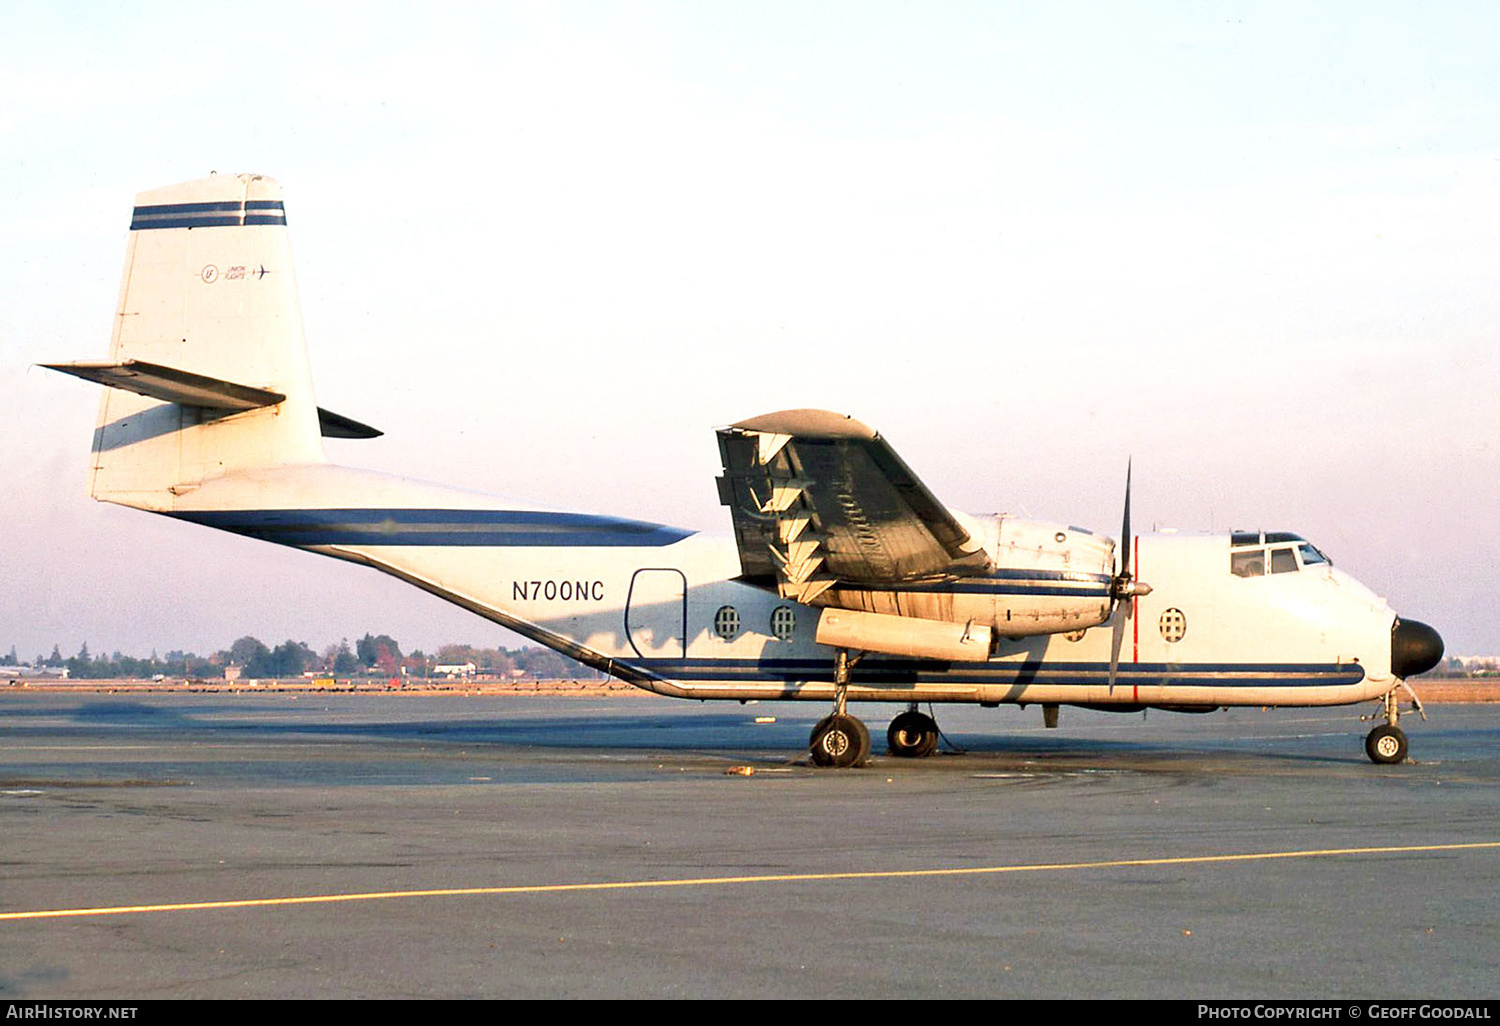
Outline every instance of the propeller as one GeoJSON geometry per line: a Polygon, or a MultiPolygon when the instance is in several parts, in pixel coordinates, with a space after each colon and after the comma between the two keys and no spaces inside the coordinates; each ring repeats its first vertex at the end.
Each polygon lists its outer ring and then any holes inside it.
{"type": "Polygon", "coordinates": [[[1112,611],[1113,626],[1112,630],[1110,663],[1108,679],[1108,691],[1112,693],[1116,682],[1119,660],[1126,623],[1133,616],[1134,604],[1133,599],[1151,593],[1150,584],[1134,580],[1129,568],[1132,539],[1130,513],[1132,464],[1128,459],[1122,529],[1119,544],[1116,549],[1117,569],[1110,585],[1110,592],[1114,607],[1112,611]],[[1124,613],[1120,616],[1120,607],[1124,603],[1124,613]]]}

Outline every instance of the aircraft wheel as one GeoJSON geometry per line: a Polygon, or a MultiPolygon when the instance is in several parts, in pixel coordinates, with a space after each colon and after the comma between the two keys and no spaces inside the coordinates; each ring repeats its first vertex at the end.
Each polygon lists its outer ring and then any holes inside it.
{"type": "Polygon", "coordinates": [[[889,753],[893,756],[908,758],[917,758],[929,756],[936,750],[940,735],[935,721],[925,714],[912,710],[897,715],[888,727],[887,736],[889,753]]]}
{"type": "Polygon", "coordinates": [[[832,715],[819,722],[813,731],[810,747],[812,761],[817,766],[842,768],[860,765],[868,757],[871,745],[868,729],[859,719],[846,715],[832,715]]]}
{"type": "Polygon", "coordinates": [[[1397,726],[1383,725],[1373,729],[1367,736],[1365,744],[1367,754],[1371,761],[1380,764],[1397,764],[1406,760],[1408,752],[1408,743],[1405,734],[1397,726]]]}

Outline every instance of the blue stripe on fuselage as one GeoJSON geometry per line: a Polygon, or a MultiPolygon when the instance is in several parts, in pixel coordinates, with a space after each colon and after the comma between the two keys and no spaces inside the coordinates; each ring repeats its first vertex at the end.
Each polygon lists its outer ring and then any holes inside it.
{"type": "Polygon", "coordinates": [[[298,547],[325,545],[511,547],[657,547],[671,544],[694,533],[657,524],[587,514],[459,509],[301,509],[174,512],[169,516],[258,539],[298,547]]]}
{"type": "MultiPolygon", "coordinates": [[[[1106,686],[1109,678],[1109,663],[1032,660],[1024,662],[960,663],[905,659],[874,659],[866,657],[851,670],[851,685],[884,686],[911,684],[947,684],[1004,686],[1025,685],[1106,686]]],[[[1288,664],[1212,663],[1194,664],[1132,663],[1119,665],[1116,687],[1167,685],[1189,687],[1305,687],[1359,684],[1366,676],[1360,664],[1288,664]]],[[[630,664],[660,679],[681,681],[770,682],[832,682],[833,659],[717,659],[691,658],[630,660],[630,664]]]]}

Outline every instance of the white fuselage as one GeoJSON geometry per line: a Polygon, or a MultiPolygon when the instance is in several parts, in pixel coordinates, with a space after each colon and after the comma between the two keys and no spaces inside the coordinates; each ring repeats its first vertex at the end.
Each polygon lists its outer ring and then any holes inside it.
{"type": "MultiPolygon", "coordinates": [[[[705,699],[833,699],[834,652],[812,640],[818,610],[742,582],[735,540],[620,520],[510,506],[486,496],[325,464],[225,475],[181,497],[169,515],[374,566],[631,683],[664,695],[705,699]]],[[[854,664],[849,700],[1067,704],[1201,708],[1231,705],[1334,705],[1368,700],[1392,689],[1390,642],[1395,614],[1382,599],[1327,562],[1292,565],[1289,571],[1246,576],[1232,574],[1229,535],[1154,534],[1132,539],[1131,568],[1153,591],[1122,603],[1117,616],[1130,612],[1114,685],[1109,680],[1111,622],[1066,633],[999,638],[987,660],[962,662],[866,655],[854,664]]]]}

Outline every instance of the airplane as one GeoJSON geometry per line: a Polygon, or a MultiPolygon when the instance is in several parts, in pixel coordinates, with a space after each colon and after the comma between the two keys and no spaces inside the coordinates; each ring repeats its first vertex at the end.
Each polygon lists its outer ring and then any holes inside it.
{"type": "Polygon", "coordinates": [[[646,691],[687,700],[808,700],[829,706],[808,740],[813,765],[839,767],[864,765],[872,753],[869,729],[849,711],[852,702],[904,705],[887,727],[888,750],[896,757],[927,757],[939,747],[940,729],[921,704],[1041,705],[1045,725],[1056,726],[1061,705],[1116,711],[1210,712],[1228,706],[1327,706],[1381,702],[1365,751],[1376,764],[1400,763],[1408,756],[1399,692],[1421,707],[1405,680],[1437,665],[1444,645],[1434,628],[1404,617],[1293,532],[1131,533],[1129,468],[1120,541],[1064,524],[960,513],[939,502],[881,434],[848,415],[793,409],[745,419],[716,431],[723,472],[717,483],[734,535],[714,537],[661,524],[554,509],[330,463],[322,438],[372,438],[379,430],[316,406],[291,261],[282,188],[270,177],[217,175],[137,195],[108,360],[44,365],[106,386],[94,434],[90,490],[93,498],[373,567],[646,691]]]}

